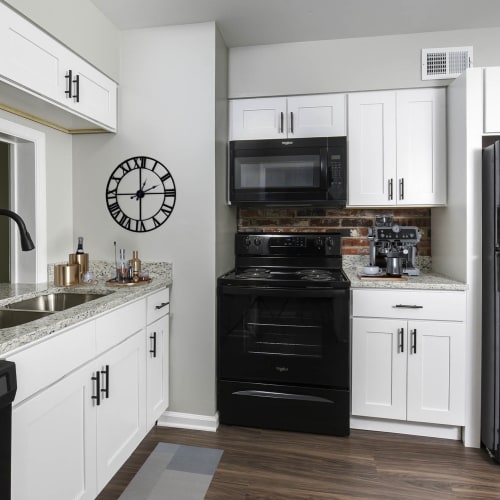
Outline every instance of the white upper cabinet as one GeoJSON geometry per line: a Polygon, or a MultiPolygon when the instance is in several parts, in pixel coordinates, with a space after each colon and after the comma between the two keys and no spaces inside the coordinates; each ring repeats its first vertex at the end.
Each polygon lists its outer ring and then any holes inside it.
{"type": "Polygon", "coordinates": [[[287,98],[288,126],[288,137],[325,137],[346,136],[346,94],[324,94],[322,95],[296,96],[287,98]]]}
{"type": "Polygon", "coordinates": [[[43,31],[0,2],[0,82],[3,82],[0,104],[26,114],[33,115],[41,121],[53,122],[68,130],[100,128],[109,131],[116,131],[117,110],[116,112],[117,86],[114,82],[43,31]]]}
{"type": "Polygon", "coordinates": [[[2,78],[23,87],[28,91],[32,90],[52,99],[58,99],[66,90],[63,71],[64,63],[64,54],[59,43],[4,5],[0,3],[0,40],[2,49],[1,66],[0,74],[2,78]]]}
{"type": "Polygon", "coordinates": [[[500,67],[490,67],[484,69],[484,133],[500,133],[500,67]]]}
{"type": "Polygon", "coordinates": [[[378,205],[395,204],[396,154],[396,102],[394,92],[363,92],[348,95],[348,181],[349,189],[348,201],[349,205],[378,205]]]}
{"type": "Polygon", "coordinates": [[[415,89],[409,90],[352,93],[348,98],[349,197],[348,206],[438,206],[446,204],[446,95],[444,89],[415,89]]]}
{"type": "Polygon", "coordinates": [[[397,204],[414,205],[446,205],[446,94],[445,89],[414,89],[396,92],[397,124],[397,159],[398,193],[397,204]]]}
{"type": "Polygon", "coordinates": [[[65,84],[69,85],[69,71],[71,71],[72,79],[72,97],[68,97],[65,92],[66,103],[72,110],[108,127],[111,131],[116,131],[117,109],[117,88],[116,84],[103,74],[85,61],[80,58],[73,53],[69,53],[66,62],[65,84]]]}
{"type": "Polygon", "coordinates": [[[304,96],[245,99],[232,100],[229,102],[230,126],[229,140],[234,140],[319,137],[346,136],[346,94],[325,94],[304,96]]]}

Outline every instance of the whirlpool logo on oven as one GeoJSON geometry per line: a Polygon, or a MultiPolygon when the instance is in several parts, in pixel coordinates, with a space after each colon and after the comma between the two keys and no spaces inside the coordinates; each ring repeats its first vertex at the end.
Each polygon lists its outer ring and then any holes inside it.
{"type": "Polygon", "coordinates": [[[282,366],[277,366],[276,365],[275,370],[281,373],[288,372],[288,367],[282,366]]]}

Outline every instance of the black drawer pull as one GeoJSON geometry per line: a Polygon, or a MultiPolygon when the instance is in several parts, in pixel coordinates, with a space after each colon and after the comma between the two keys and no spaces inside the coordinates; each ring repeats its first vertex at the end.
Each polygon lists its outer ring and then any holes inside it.
{"type": "Polygon", "coordinates": [[[169,302],[164,302],[159,305],[155,306],[155,309],[158,310],[163,308],[167,306],[168,304],[169,306],[169,302]]]}
{"type": "Polygon", "coordinates": [[[233,395],[263,398],[278,399],[285,399],[305,402],[304,401],[320,403],[335,404],[335,402],[331,400],[322,397],[309,395],[296,394],[273,392],[254,390],[242,390],[240,391],[233,392],[233,395]]]}
{"type": "Polygon", "coordinates": [[[424,307],[420,305],[401,304],[396,304],[398,305],[394,305],[393,308],[403,308],[416,309],[420,309],[424,307]]]}
{"type": "Polygon", "coordinates": [[[105,365],[105,369],[103,370],[101,370],[101,375],[102,373],[105,377],[105,388],[104,386],[100,391],[104,393],[104,397],[109,399],[109,365],[105,365]]]}
{"type": "Polygon", "coordinates": [[[149,337],[152,342],[152,347],[149,351],[150,354],[152,354],[152,357],[155,358],[157,357],[157,335],[156,331],[149,337]]]}
{"type": "Polygon", "coordinates": [[[72,88],[73,82],[72,70],[70,68],[65,76],[66,82],[66,88],[65,93],[67,97],[68,98],[72,98],[73,96],[72,88]]]}
{"type": "Polygon", "coordinates": [[[100,378],[100,372],[96,372],[95,376],[91,376],[91,380],[96,382],[96,389],[95,394],[90,397],[96,401],[96,405],[99,406],[101,401],[101,397],[100,378]]]}

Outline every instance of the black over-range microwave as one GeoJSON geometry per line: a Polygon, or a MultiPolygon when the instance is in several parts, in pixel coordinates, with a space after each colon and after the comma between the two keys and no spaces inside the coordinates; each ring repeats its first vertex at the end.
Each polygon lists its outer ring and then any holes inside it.
{"type": "Polygon", "coordinates": [[[322,137],[316,138],[250,140],[230,141],[229,146],[228,179],[228,200],[230,204],[249,205],[261,204],[268,205],[308,205],[345,206],[346,202],[347,152],[346,137],[322,137]]]}

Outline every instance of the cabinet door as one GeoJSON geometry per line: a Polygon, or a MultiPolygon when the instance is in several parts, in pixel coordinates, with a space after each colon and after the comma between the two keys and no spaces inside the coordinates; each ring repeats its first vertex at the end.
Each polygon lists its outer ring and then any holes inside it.
{"type": "Polygon", "coordinates": [[[446,201],[446,96],[445,89],[416,89],[397,91],[397,205],[444,205],[446,201]]]}
{"type": "Polygon", "coordinates": [[[146,433],[145,416],[146,401],[145,356],[145,332],[143,330],[104,354],[94,362],[97,370],[104,372],[109,367],[109,381],[103,373],[101,379],[103,399],[96,410],[97,420],[97,491],[101,490],[135,449],[146,433]],[[106,398],[106,390],[109,391],[106,398]]]}
{"type": "Polygon", "coordinates": [[[396,98],[394,92],[361,92],[348,95],[348,122],[349,194],[348,205],[353,206],[390,206],[396,204],[396,98]]]}
{"type": "Polygon", "coordinates": [[[451,322],[425,321],[410,321],[408,325],[410,346],[408,353],[408,409],[407,420],[414,421],[453,425],[464,425],[465,415],[464,405],[465,371],[465,323],[451,322]]]}
{"type": "Polygon", "coordinates": [[[230,127],[229,140],[270,139],[286,137],[287,124],[285,123],[286,117],[286,97],[272,98],[250,99],[231,100],[229,103],[230,127]]]}
{"type": "Polygon", "coordinates": [[[368,318],[353,318],[352,323],[352,415],[406,420],[406,321],[368,318]]]}
{"type": "Polygon", "coordinates": [[[166,409],[169,403],[169,315],[168,314],[147,327],[147,346],[146,350],[147,366],[147,426],[148,430],[153,426],[155,422],[166,409]]]}
{"type": "Polygon", "coordinates": [[[484,69],[484,133],[500,133],[500,67],[490,67],[484,69]]]}
{"type": "Polygon", "coordinates": [[[56,41],[3,4],[0,4],[0,39],[2,67],[0,74],[1,78],[19,87],[36,93],[54,100],[62,100],[65,96],[64,66],[62,60],[64,53],[63,47],[56,41]]]}
{"type": "Polygon", "coordinates": [[[68,53],[65,62],[66,69],[71,69],[73,78],[72,88],[73,94],[78,93],[78,100],[74,99],[68,99],[66,105],[76,112],[104,125],[111,130],[116,130],[117,105],[117,93],[116,84],[106,76],[72,53],[68,53]],[[78,84],[75,83],[78,77],[78,84]]]}
{"type": "Polygon", "coordinates": [[[88,367],[84,367],[59,381],[58,383],[43,391],[13,409],[12,446],[12,498],[17,500],[88,499],[96,498],[96,470],[95,466],[96,444],[95,410],[92,406],[92,387],[88,367]]]}
{"type": "Polygon", "coordinates": [[[319,137],[342,136],[346,136],[346,98],[345,94],[325,94],[318,95],[287,97],[287,125],[288,137],[319,137]]]}

